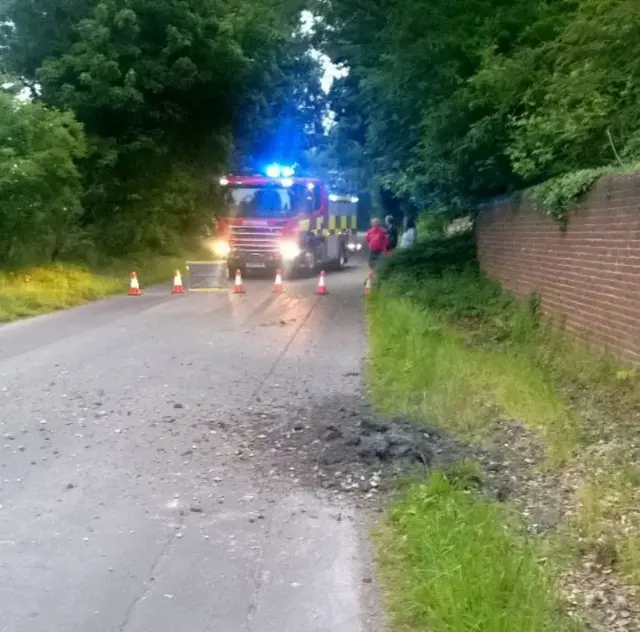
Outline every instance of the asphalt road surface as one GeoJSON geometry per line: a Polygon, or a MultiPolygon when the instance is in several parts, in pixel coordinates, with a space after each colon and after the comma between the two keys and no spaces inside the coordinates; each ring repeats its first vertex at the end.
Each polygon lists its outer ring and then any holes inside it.
{"type": "Polygon", "coordinates": [[[258,466],[267,456],[248,452],[232,427],[244,415],[260,420],[260,411],[310,406],[359,391],[365,342],[362,307],[363,266],[327,275],[328,296],[316,296],[316,278],[287,282],[285,295],[273,295],[269,280],[245,280],[246,296],[227,293],[171,295],[168,288],[152,288],[139,297],[120,296],[73,310],[0,326],[0,631],[12,632],[371,632],[378,629],[363,519],[355,507],[275,472],[271,476],[258,466]]]}

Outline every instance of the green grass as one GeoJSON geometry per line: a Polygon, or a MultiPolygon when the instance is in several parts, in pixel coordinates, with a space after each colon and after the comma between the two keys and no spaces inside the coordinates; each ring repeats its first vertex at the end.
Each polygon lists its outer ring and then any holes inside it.
{"type": "Polygon", "coordinates": [[[135,270],[143,290],[151,285],[159,283],[171,283],[174,269],[184,270],[185,257],[153,256],[137,256],[129,260],[112,260],[105,263],[95,270],[83,265],[62,263],[28,268],[7,272],[0,272],[0,323],[68,308],[115,294],[128,292],[130,271],[135,270]]]}
{"type": "Polygon", "coordinates": [[[475,437],[501,416],[527,421],[549,438],[553,462],[566,461],[578,440],[578,429],[571,412],[556,393],[544,372],[527,362],[517,353],[505,353],[491,347],[475,346],[461,333],[451,328],[443,316],[420,307],[410,300],[384,290],[375,295],[371,301],[370,322],[372,359],[370,369],[372,390],[379,407],[389,413],[400,411],[410,416],[417,416],[475,437]]]}
{"type": "Polygon", "coordinates": [[[505,510],[449,482],[442,473],[434,473],[426,483],[416,485],[389,512],[375,535],[377,557],[389,612],[395,629],[405,632],[559,632],[580,629],[577,623],[564,617],[554,594],[553,577],[543,561],[543,553],[534,541],[524,536],[505,510]]]}
{"type": "Polygon", "coordinates": [[[382,264],[367,313],[371,345],[368,376],[372,397],[380,409],[445,427],[479,443],[494,430],[498,421],[509,418],[523,424],[543,437],[549,457],[547,465],[573,494],[566,528],[577,549],[625,575],[633,584],[640,586],[640,386],[636,372],[619,366],[613,360],[570,341],[552,324],[541,321],[535,296],[520,304],[504,293],[497,284],[484,277],[473,264],[472,236],[431,239],[411,251],[399,253],[382,264]]]}

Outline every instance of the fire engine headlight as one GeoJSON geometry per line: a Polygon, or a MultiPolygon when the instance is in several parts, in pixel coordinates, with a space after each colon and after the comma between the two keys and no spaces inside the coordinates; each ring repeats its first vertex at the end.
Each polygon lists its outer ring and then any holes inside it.
{"type": "Polygon", "coordinates": [[[287,261],[291,261],[297,257],[301,254],[301,250],[297,243],[290,241],[285,241],[280,244],[280,252],[283,259],[287,261]]]}
{"type": "Polygon", "coordinates": [[[228,256],[230,252],[230,247],[228,242],[222,240],[218,240],[213,243],[212,248],[214,255],[218,257],[223,258],[228,256]]]}

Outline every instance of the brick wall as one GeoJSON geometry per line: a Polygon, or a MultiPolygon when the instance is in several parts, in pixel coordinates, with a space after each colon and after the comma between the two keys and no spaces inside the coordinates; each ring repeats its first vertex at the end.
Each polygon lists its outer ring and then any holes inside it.
{"type": "Polygon", "coordinates": [[[532,209],[524,202],[511,201],[491,207],[482,212],[477,221],[478,260],[486,273],[500,282],[506,290],[521,298],[534,290],[540,295],[543,313],[562,321],[570,333],[590,343],[607,349],[621,360],[640,365],[640,173],[631,175],[606,177],[596,183],[576,211],[571,213],[567,229],[563,232],[554,220],[532,209]]]}

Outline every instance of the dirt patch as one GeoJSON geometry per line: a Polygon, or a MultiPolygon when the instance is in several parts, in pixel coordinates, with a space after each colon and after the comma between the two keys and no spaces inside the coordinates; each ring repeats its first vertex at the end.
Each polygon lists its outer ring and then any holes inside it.
{"type": "MultiPolygon", "coordinates": [[[[546,453],[541,439],[512,419],[497,419],[493,430],[482,447],[461,441],[442,429],[399,418],[381,419],[362,396],[347,398],[330,398],[305,407],[264,406],[250,409],[242,415],[231,415],[228,422],[212,422],[211,427],[233,434],[240,445],[236,455],[239,460],[250,462],[260,475],[273,481],[286,479],[293,483],[352,496],[357,504],[381,508],[386,497],[385,491],[392,490],[398,477],[412,474],[423,476],[433,469],[449,469],[463,461],[471,461],[479,464],[483,474],[477,482],[483,493],[500,502],[508,501],[521,515],[532,534],[540,534],[563,526],[575,503],[575,487],[563,476],[550,474],[545,467],[546,453]]],[[[640,631],[640,617],[633,592],[621,585],[605,566],[585,559],[584,563],[565,574],[561,581],[570,611],[589,620],[593,631],[640,631]]]]}
{"type": "Polygon", "coordinates": [[[433,469],[448,469],[462,461],[478,462],[486,472],[483,478],[486,493],[501,501],[512,498],[511,474],[498,457],[490,452],[457,440],[443,430],[397,418],[381,419],[363,397],[354,396],[349,398],[329,399],[301,408],[266,407],[247,411],[244,415],[230,418],[228,427],[241,437],[240,459],[251,460],[264,476],[285,477],[301,484],[373,498],[381,491],[392,489],[398,477],[409,474],[424,475],[433,469]]]}

